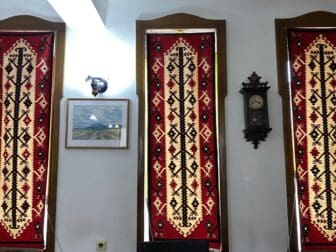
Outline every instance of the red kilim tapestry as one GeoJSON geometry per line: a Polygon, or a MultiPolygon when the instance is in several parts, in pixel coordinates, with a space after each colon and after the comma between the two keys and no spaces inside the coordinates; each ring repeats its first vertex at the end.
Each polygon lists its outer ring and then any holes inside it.
{"type": "Polygon", "coordinates": [[[322,249],[336,249],[336,30],[289,30],[287,34],[289,46],[291,77],[292,114],[295,158],[295,169],[297,184],[300,215],[301,238],[303,250],[322,249]]]}
{"type": "Polygon", "coordinates": [[[0,112],[0,134],[1,138],[0,147],[0,247],[17,247],[44,248],[44,231],[46,215],[46,193],[48,169],[50,110],[52,70],[54,39],[53,33],[47,32],[0,32],[0,64],[1,68],[0,103],[1,107],[0,112]]]}
{"type": "Polygon", "coordinates": [[[148,136],[149,194],[150,232],[152,240],[204,239],[209,240],[210,247],[219,248],[220,238],[218,170],[216,133],[215,80],[215,33],[179,34],[148,34],[147,45],[148,73],[148,136]]]}

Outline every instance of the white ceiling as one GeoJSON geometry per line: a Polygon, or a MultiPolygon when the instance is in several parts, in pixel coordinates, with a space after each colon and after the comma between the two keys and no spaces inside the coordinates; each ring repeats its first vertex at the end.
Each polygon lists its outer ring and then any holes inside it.
{"type": "Polygon", "coordinates": [[[47,0],[24,0],[26,1],[18,0],[8,0],[6,1],[2,1],[1,3],[0,14],[2,17],[9,17],[15,15],[31,15],[36,16],[47,19],[51,21],[61,21],[61,18],[59,16],[50,5],[47,0]]]}
{"type": "MultiPolygon", "coordinates": [[[[51,21],[63,21],[62,19],[49,3],[47,0],[8,0],[4,1],[2,0],[1,2],[0,15],[6,18],[15,15],[31,15],[36,16],[47,19],[51,21]]],[[[107,12],[107,4],[108,0],[92,0],[92,1],[98,12],[103,22],[105,23],[107,12]]],[[[78,1],[80,6],[80,0],[70,0],[73,1],[78,1]]],[[[80,11],[80,7],[79,9],[75,11],[80,11]]]]}

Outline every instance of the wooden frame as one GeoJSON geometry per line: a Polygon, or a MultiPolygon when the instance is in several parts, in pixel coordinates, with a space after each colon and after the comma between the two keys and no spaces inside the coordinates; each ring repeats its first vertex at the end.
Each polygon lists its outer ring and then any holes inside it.
{"type": "Polygon", "coordinates": [[[55,31],[55,49],[53,69],[53,98],[51,108],[51,117],[50,140],[55,139],[50,147],[49,168],[48,207],[47,242],[45,251],[52,252],[55,250],[55,234],[56,212],[57,181],[58,159],[58,142],[59,136],[60,106],[60,100],[63,94],[63,74],[64,58],[65,36],[65,23],[52,22],[31,16],[16,16],[0,21],[0,30],[33,31],[55,31]]]}
{"type": "Polygon", "coordinates": [[[128,99],[67,99],[67,119],[66,148],[127,148],[128,130],[128,99]],[[81,124],[75,126],[75,120],[80,122],[81,124]]]}
{"type": "Polygon", "coordinates": [[[290,129],[291,129],[290,95],[288,79],[289,79],[289,74],[287,70],[287,61],[288,57],[287,44],[287,39],[286,35],[287,29],[294,28],[336,28],[336,14],[328,12],[319,11],[317,12],[312,12],[298,17],[286,19],[275,19],[276,41],[277,62],[278,76],[278,87],[279,93],[282,98],[283,118],[284,142],[286,173],[287,199],[288,219],[290,246],[290,251],[294,252],[299,251],[298,242],[299,240],[297,227],[298,223],[295,214],[298,210],[295,198],[295,186],[293,178],[294,176],[293,151],[292,140],[293,134],[290,129]]]}
{"type": "Polygon", "coordinates": [[[225,156],[225,148],[224,107],[224,98],[226,94],[226,45],[225,20],[210,20],[187,14],[179,13],[152,20],[138,20],[136,23],[136,64],[137,74],[136,78],[137,84],[137,94],[139,98],[139,144],[138,167],[138,191],[137,242],[137,252],[140,248],[140,244],[144,239],[144,203],[145,151],[146,109],[146,98],[145,94],[146,82],[146,30],[153,29],[215,29],[217,37],[217,102],[218,112],[217,116],[218,122],[219,142],[218,145],[220,190],[221,218],[221,227],[222,251],[228,251],[227,205],[226,177],[225,156]]]}

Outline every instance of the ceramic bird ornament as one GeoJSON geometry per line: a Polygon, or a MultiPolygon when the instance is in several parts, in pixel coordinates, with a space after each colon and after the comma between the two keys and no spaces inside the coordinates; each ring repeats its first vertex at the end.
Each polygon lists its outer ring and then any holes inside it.
{"type": "Polygon", "coordinates": [[[89,75],[88,76],[86,79],[87,82],[91,81],[90,82],[93,96],[97,96],[97,94],[103,93],[107,90],[108,86],[108,82],[104,79],[100,77],[93,77],[89,75]]]}

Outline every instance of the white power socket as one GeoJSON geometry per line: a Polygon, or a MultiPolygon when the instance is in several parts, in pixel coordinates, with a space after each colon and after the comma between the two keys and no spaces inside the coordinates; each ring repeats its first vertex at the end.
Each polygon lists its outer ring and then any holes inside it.
{"type": "Polygon", "coordinates": [[[107,241],[105,240],[97,240],[96,243],[96,250],[99,251],[106,251],[107,247],[107,241]]]}

